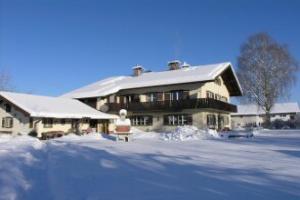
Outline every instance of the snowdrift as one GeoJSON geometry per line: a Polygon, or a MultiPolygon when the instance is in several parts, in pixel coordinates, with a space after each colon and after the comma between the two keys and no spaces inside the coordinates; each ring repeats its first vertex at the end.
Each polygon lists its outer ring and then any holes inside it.
{"type": "Polygon", "coordinates": [[[177,127],[174,131],[167,133],[162,133],[161,135],[161,139],[164,140],[180,141],[197,140],[206,139],[217,138],[221,138],[215,130],[208,129],[206,130],[198,129],[197,127],[193,126],[179,126],[181,127],[177,127]]]}
{"type": "MultiPolygon", "coordinates": [[[[235,131],[217,132],[216,130],[208,129],[199,129],[194,126],[177,126],[174,131],[164,132],[146,132],[134,127],[131,128],[132,133],[131,138],[133,140],[145,140],[152,139],[167,141],[188,141],[195,140],[216,139],[222,139],[233,138],[244,137],[246,138],[251,137],[254,135],[253,131],[235,131]]],[[[109,135],[97,133],[89,133],[91,134],[81,135],[81,136],[73,134],[69,134],[60,138],[57,138],[53,140],[66,141],[78,141],[94,139],[97,140],[115,140],[115,135],[109,135]]]]}
{"type": "Polygon", "coordinates": [[[133,139],[159,139],[165,141],[183,141],[196,140],[209,139],[216,138],[220,138],[219,134],[214,130],[207,129],[207,130],[198,129],[197,127],[193,126],[178,126],[174,131],[166,132],[159,132],[161,133],[155,132],[145,132],[136,128],[132,128],[133,136],[132,134],[133,139]]]}
{"type": "Polygon", "coordinates": [[[195,140],[216,139],[241,138],[239,137],[248,138],[254,136],[254,135],[253,131],[235,131],[217,132],[216,130],[208,129],[198,129],[197,127],[193,126],[178,126],[174,131],[157,133],[159,132],[145,132],[140,130],[136,128],[132,128],[133,132],[133,139],[159,139],[165,141],[186,141],[195,140]]]}
{"type": "Polygon", "coordinates": [[[92,133],[81,135],[77,135],[73,133],[71,133],[69,134],[59,138],[55,138],[54,140],[63,141],[71,141],[84,140],[88,140],[92,139],[101,140],[107,139],[107,138],[104,134],[98,133],[92,133]]]}

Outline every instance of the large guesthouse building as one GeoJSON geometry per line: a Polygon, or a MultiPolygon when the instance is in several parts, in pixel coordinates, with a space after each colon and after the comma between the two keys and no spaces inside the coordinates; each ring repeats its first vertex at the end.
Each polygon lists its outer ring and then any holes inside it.
{"type": "Polygon", "coordinates": [[[86,104],[102,112],[113,114],[117,114],[120,109],[127,109],[132,126],[137,126],[145,131],[158,130],[169,130],[177,126],[186,125],[193,125],[199,128],[213,128],[219,130],[231,126],[230,114],[237,112],[237,107],[229,102],[232,96],[242,96],[242,90],[231,63],[223,63],[207,65],[191,66],[176,60],[168,63],[168,69],[160,72],[155,72],[147,71],[141,66],[137,66],[133,67],[133,74],[129,76],[125,76],[111,77],[97,82],[62,95],[61,97],[77,99],[86,104]]]}

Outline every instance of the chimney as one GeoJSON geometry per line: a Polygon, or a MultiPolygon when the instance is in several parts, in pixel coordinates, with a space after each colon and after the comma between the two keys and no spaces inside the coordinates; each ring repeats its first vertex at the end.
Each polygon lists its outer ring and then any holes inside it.
{"type": "Polygon", "coordinates": [[[175,70],[180,69],[181,62],[178,60],[174,60],[169,62],[168,61],[169,70],[175,70]]]}
{"type": "Polygon", "coordinates": [[[144,72],[144,68],[140,65],[137,65],[132,68],[133,70],[133,76],[139,76],[144,72]]]}
{"type": "Polygon", "coordinates": [[[182,62],[184,63],[180,66],[183,68],[189,68],[190,66],[191,65],[186,62],[182,62]]]}

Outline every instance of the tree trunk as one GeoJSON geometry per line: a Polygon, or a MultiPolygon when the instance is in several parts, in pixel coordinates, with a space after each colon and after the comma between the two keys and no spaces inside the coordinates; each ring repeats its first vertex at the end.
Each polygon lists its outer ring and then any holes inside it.
{"type": "Polygon", "coordinates": [[[270,111],[267,111],[265,116],[265,120],[264,125],[265,123],[265,128],[271,128],[271,118],[270,111]]]}

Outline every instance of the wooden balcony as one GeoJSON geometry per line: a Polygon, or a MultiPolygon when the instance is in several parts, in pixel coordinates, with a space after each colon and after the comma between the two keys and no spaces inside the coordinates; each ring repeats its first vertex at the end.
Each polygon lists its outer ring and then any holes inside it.
{"type": "Polygon", "coordinates": [[[180,111],[184,109],[211,109],[228,112],[237,112],[237,108],[235,105],[225,102],[213,99],[207,98],[200,98],[198,99],[188,99],[184,100],[168,101],[145,102],[133,102],[124,104],[120,103],[107,103],[108,111],[111,112],[117,112],[121,109],[127,109],[125,110],[136,112],[151,111],[155,112],[156,111],[180,111]]]}

